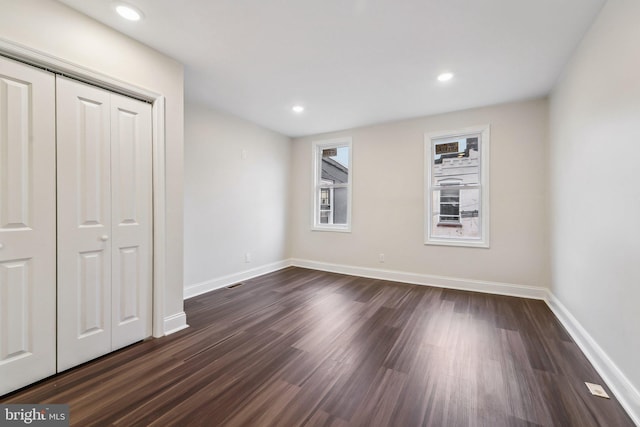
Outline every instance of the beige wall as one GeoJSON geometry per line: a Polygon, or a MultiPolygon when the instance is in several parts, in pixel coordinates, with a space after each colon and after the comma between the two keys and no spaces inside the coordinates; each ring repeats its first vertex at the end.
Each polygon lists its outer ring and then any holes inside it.
{"type": "Polygon", "coordinates": [[[626,377],[616,387],[627,399],[627,407],[636,413],[636,421],[640,420],[640,293],[640,229],[637,224],[640,217],[640,191],[638,185],[638,161],[640,157],[640,27],[640,3],[636,0],[609,0],[577,51],[552,95],[550,112],[551,124],[550,164],[552,276],[552,292],[573,315],[604,352],[603,363],[611,377],[626,377]]]}
{"type": "Polygon", "coordinates": [[[267,130],[247,121],[195,104],[186,103],[185,120],[185,287],[186,294],[190,295],[214,288],[217,279],[285,260],[288,256],[286,245],[288,210],[288,186],[290,163],[291,140],[283,135],[267,130]],[[245,255],[248,251],[251,255],[251,262],[245,262],[245,255]]]}
{"type": "Polygon", "coordinates": [[[292,209],[290,229],[291,251],[294,258],[369,268],[375,268],[467,279],[544,287],[548,286],[547,160],[547,99],[538,99],[409,120],[296,139],[293,143],[291,184],[292,209]],[[424,133],[454,130],[487,123],[491,124],[491,249],[424,246],[423,214],[424,150],[424,133]],[[351,233],[311,231],[312,150],[310,142],[340,136],[353,136],[353,204],[351,233]],[[380,263],[377,256],[385,253],[385,263],[380,263]]]}
{"type": "Polygon", "coordinates": [[[118,80],[164,95],[166,99],[166,198],[167,202],[166,225],[167,252],[165,302],[165,316],[177,315],[183,312],[182,287],[183,265],[182,261],[183,245],[183,65],[53,0],[0,0],[0,39],[16,43],[66,61],[98,72],[118,80]]]}

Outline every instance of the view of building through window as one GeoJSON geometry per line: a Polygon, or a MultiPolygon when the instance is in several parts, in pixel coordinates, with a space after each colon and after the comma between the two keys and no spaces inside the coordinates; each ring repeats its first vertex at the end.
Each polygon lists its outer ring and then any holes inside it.
{"type": "Polygon", "coordinates": [[[341,147],[337,148],[322,149],[321,162],[320,214],[320,224],[347,224],[347,188],[349,173],[348,167],[349,155],[349,147],[341,147]]]}
{"type": "Polygon", "coordinates": [[[480,181],[480,157],[478,151],[478,136],[464,137],[455,140],[435,141],[433,145],[434,155],[432,179],[434,188],[433,231],[433,236],[453,236],[478,237],[478,222],[479,200],[477,196],[477,191],[462,189],[468,185],[478,185],[480,181]]]}
{"type": "Polygon", "coordinates": [[[483,140],[484,131],[425,139],[428,149],[429,175],[427,193],[430,199],[428,205],[427,243],[435,242],[442,244],[449,242],[484,242],[483,225],[482,199],[486,184],[482,182],[482,170],[484,166],[482,156],[482,144],[489,142],[483,140]]]}
{"type": "Polygon", "coordinates": [[[314,217],[315,228],[326,229],[347,229],[349,225],[350,171],[350,138],[334,143],[328,142],[315,144],[315,152],[317,169],[315,178],[316,198],[314,217]]]}
{"type": "Polygon", "coordinates": [[[479,238],[479,233],[478,221],[479,205],[478,189],[465,189],[468,185],[480,185],[480,158],[478,148],[479,135],[460,137],[454,140],[447,138],[443,140],[435,140],[433,144],[434,158],[432,173],[433,197],[432,235],[438,237],[454,237],[479,238]]]}

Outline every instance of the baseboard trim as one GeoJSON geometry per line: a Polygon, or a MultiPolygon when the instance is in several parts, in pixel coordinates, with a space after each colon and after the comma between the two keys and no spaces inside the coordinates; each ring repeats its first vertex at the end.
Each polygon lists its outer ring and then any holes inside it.
{"type": "Polygon", "coordinates": [[[414,273],[410,273],[393,270],[376,269],[335,264],[299,259],[290,259],[291,265],[300,267],[369,278],[445,288],[479,292],[543,300],[547,299],[547,289],[540,287],[519,285],[506,283],[484,281],[414,273]]]}
{"type": "Polygon", "coordinates": [[[246,280],[265,274],[269,273],[291,266],[290,260],[283,260],[251,269],[198,283],[185,287],[183,297],[187,299],[224,287],[246,280]]]}
{"type": "Polygon", "coordinates": [[[599,374],[636,425],[640,426],[640,393],[612,360],[580,323],[560,301],[556,296],[549,292],[547,303],[551,310],[560,321],[584,354],[599,374]]]}
{"type": "Polygon", "coordinates": [[[164,334],[169,335],[189,327],[187,323],[186,314],[184,311],[168,316],[164,318],[164,334]]]}

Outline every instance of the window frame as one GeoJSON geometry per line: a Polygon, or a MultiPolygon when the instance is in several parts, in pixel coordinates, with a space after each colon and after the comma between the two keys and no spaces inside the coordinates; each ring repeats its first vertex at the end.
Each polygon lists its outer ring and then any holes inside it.
{"type": "MultiPolygon", "coordinates": [[[[312,211],[311,220],[311,231],[317,231],[351,232],[352,191],[353,173],[352,165],[353,159],[352,137],[342,137],[333,139],[314,141],[312,143],[312,200],[311,207],[312,211]],[[346,184],[329,184],[323,183],[322,174],[322,163],[321,151],[328,148],[342,148],[346,146],[349,150],[348,172],[346,184]],[[336,188],[347,188],[347,201],[346,224],[329,224],[320,222],[320,200],[322,188],[330,188],[330,199],[334,199],[333,195],[336,188]]],[[[334,208],[333,203],[329,211],[333,212],[334,208]]]]}
{"type": "MultiPolygon", "coordinates": [[[[424,137],[424,155],[425,163],[424,186],[424,245],[435,245],[486,248],[490,248],[490,124],[464,128],[453,131],[427,132],[424,137]],[[434,208],[433,195],[435,191],[450,190],[463,190],[466,189],[479,189],[479,213],[480,219],[479,224],[480,234],[479,238],[433,236],[433,224],[434,208]],[[463,184],[433,185],[434,145],[435,141],[448,138],[471,136],[479,135],[479,151],[480,161],[479,184],[463,184]]],[[[459,218],[462,219],[462,211],[459,218]]],[[[455,226],[452,222],[451,226],[455,226]]]]}

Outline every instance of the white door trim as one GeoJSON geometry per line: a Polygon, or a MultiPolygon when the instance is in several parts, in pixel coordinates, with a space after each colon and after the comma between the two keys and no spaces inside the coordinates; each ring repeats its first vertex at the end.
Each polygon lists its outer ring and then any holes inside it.
{"type": "Polygon", "coordinates": [[[152,313],[152,332],[154,337],[160,337],[165,335],[165,314],[164,310],[165,302],[166,271],[165,266],[166,240],[166,213],[165,178],[166,174],[165,153],[165,142],[166,138],[165,129],[165,100],[164,96],[158,96],[153,103],[152,110],[152,148],[153,156],[152,163],[153,197],[153,221],[153,240],[152,245],[153,269],[152,290],[153,294],[152,313]]]}
{"type": "Polygon", "coordinates": [[[165,335],[164,324],[165,279],[166,229],[166,168],[165,99],[162,94],[147,90],[70,62],[7,40],[0,39],[0,54],[10,58],[85,82],[112,91],[152,103],[152,138],[153,204],[153,337],[160,337],[165,335]]]}

